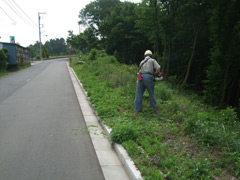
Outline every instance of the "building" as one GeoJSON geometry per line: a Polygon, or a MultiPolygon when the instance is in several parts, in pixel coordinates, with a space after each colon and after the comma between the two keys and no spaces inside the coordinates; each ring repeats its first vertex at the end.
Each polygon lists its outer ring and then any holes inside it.
{"type": "Polygon", "coordinates": [[[8,64],[11,65],[23,65],[30,62],[29,53],[29,49],[21,46],[17,44],[13,43],[10,43],[0,42],[0,49],[4,48],[8,49],[7,60],[8,64]]]}

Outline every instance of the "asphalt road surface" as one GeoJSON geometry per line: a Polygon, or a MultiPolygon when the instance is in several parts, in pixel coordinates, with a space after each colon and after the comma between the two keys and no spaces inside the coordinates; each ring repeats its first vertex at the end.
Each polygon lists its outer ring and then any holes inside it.
{"type": "Polygon", "coordinates": [[[103,180],[104,177],[86,127],[72,84],[66,65],[66,59],[56,59],[35,64],[31,67],[11,74],[0,79],[0,180],[103,180]]]}

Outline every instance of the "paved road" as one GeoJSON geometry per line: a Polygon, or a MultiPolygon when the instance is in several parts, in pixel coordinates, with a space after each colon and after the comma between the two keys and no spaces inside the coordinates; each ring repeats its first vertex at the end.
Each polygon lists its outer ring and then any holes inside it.
{"type": "Polygon", "coordinates": [[[66,60],[53,60],[40,63],[21,71],[13,73],[0,79],[0,180],[103,180],[104,177],[91,141],[80,109],[77,100],[66,65],[66,60]]]}

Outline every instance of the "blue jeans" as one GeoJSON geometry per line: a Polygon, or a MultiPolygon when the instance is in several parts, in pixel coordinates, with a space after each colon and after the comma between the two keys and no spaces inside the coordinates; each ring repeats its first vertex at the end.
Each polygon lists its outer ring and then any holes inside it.
{"type": "Polygon", "coordinates": [[[142,107],[142,103],[143,95],[145,91],[146,88],[148,92],[150,97],[150,104],[155,111],[157,107],[154,91],[154,89],[155,83],[153,78],[151,74],[141,74],[142,76],[142,81],[139,81],[138,79],[137,85],[136,96],[134,105],[134,109],[137,113],[138,112],[140,111],[142,107]]]}

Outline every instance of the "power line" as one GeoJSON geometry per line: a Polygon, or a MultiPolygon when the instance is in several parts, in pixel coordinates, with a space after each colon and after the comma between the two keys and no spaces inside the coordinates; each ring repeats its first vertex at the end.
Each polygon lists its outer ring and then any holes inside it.
{"type": "MultiPolygon", "coordinates": [[[[4,1],[13,12],[23,21],[28,25],[36,29],[37,29],[37,25],[31,20],[30,21],[25,18],[27,17],[24,17],[20,12],[19,14],[19,10],[13,5],[11,1],[7,0],[7,1],[5,0],[4,1]],[[33,26],[34,23],[35,26],[33,26]],[[33,24],[31,24],[32,22],[33,24]]],[[[24,14],[26,16],[29,18],[23,10],[14,2],[16,5],[24,14]]]]}
{"type": "Polygon", "coordinates": [[[9,2],[6,2],[6,0],[4,1],[7,3],[7,4],[20,18],[21,19],[27,24],[32,27],[37,29],[38,28],[34,27],[33,26],[30,22],[29,24],[29,21],[25,20],[27,19],[25,18],[20,14],[22,13],[19,13],[17,9],[11,2],[12,1],[7,0],[9,2]]]}
{"type": "Polygon", "coordinates": [[[0,5],[0,9],[2,9],[2,10],[14,23],[14,25],[18,23],[10,17],[4,10],[0,5]]]}
{"type": "Polygon", "coordinates": [[[7,28],[13,25],[14,24],[0,24],[0,27],[3,28],[7,28]]]}
{"type": "Polygon", "coordinates": [[[37,27],[37,24],[25,13],[17,3],[13,0],[12,0],[16,6],[20,9],[29,20],[37,27]]]}
{"type": "Polygon", "coordinates": [[[9,9],[10,7],[12,11],[18,16],[22,19],[22,16],[15,10],[13,6],[9,4],[10,3],[5,0],[3,1],[8,5],[9,9]]]}

